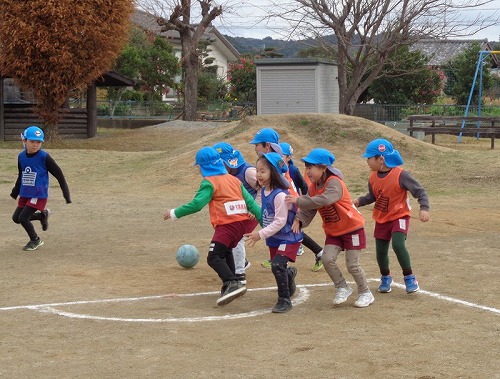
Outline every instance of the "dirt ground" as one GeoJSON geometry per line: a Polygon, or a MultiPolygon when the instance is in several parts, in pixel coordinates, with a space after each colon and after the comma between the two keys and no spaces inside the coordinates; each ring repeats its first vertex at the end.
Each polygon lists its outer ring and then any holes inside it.
{"type": "MultiPolygon", "coordinates": [[[[1,145],[0,152],[0,378],[330,378],[500,378],[500,205],[497,198],[500,187],[500,148],[489,150],[489,140],[465,139],[458,145],[456,137],[437,136],[438,146],[408,137],[376,123],[345,116],[298,115],[294,116],[256,116],[228,124],[173,122],[136,130],[100,130],[98,137],[83,141],[70,141],[44,146],[62,168],[69,183],[73,202],[66,205],[56,180],[52,178],[48,208],[52,210],[48,232],[35,225],[46,244],[32,253],[21,250],[28,239],[23,229],[10,219],[17,203],[9,197],[16,176],[18,145],[1,145]],[[247,273],[249,291],[243,297],[221,308],[215,305],[221,283],[206,262],[206,252],[212,231],[206,210],[173,222],[162,221],[163,212],[191,200],[202,178],[193,166],[195,150],[225,139],[241,150],[249,162],[256,160],[250,140],[259,128],[273,126],[295,148],[296,164],[313,147],[327,147],[337,156],[336,166],[342,170],[353,197],[366,193],[369,170],[361,155],[368,141],[381,136],[392,140],[405,160],[405,165],[427,189],[431,203],[431,222],[421,223],[418,219],[418,205],[414,199],[408,247],[421,292],[406,295],[400,270],[393,253],[390,261],[396,283],[391,294],[377,294],[379,273],[375,261],[371,207],[360,208],[366,220],[368,246],[361,259],[377,301],[366,309],[354,309],[355,294],[344,305],[332,306],[334,290],[325,271],[312,272],[313,254],[308,250],[296,260],[298,289],[293,310],[283,315],[269,312],[277,299],[273,274],[259,265],[268,255],[263,242],[247,250],[248,258],[252,264],[247,273]],[[194,269],[183,269],[175,262],[176,249],[185,242],[197,246],[203,257],[194,269]]],[[[307,232],[321,243],[324,238],[319,220],[315,220],[307,232]]]]}

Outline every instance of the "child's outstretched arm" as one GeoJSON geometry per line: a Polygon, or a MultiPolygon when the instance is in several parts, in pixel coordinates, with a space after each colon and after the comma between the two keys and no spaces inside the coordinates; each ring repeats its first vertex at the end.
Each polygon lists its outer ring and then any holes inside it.
{"type": "MultiPolygon", "coordinates": [[[[338,179],[332,179],[327,181],[325,191],[321,194],[312,196],[308,195],[303,195],[297,198],[295,204],[302,210],[311,210],[320,208],[320,207],[335,203],[341,199],[343,195],[343,191],[341,183],[338,179]]],[[[293,202],[294,198],[289,200],[286,201],[293,202]]]]}
{"type": "Polygon", "coordinates": [[[20,192],[21,182],[22,173],[22,169],[20,164],[18,160],[18,176],[15,184],[11,192],[10,197],[16,200],[20,192]]]}
{"type": "Polygon", "coordinates": [[[47,171],[57,179],[60,187],[63,193],[63,197],[65,198],[67,204],[71,203],[71,200],[69,188],[63,172],[59,166],[51,156],[48,154],[45,160],[45,164],[47,168],[47,171]]]}
{"type": "Polygon", "coordinates": [[[255,216],[255,219],[260,223],[258,224],[262,225],[262,213],[261,206],[257,203],[253,197],[246,189],[242,184],[241,186],[244,199],[245,202],[247,206],[248,211],[255,216]]]}
{"type": "Polygon", "coordinates": [[[199,212],[203,207],[209,203],[213,196],[214,188],[212,184],[207,180],[202,180],[199,188],[196,193],[194,198],[190,202],[183,205],[177,208],[168,210],[164,216],[164,220],[171,219],[175,220],[175,219],[183,217],[187,215],[199,212]]]}
{"type": "Polygon", "coordinates": [[[400,186],[410,192],[414,198],[416,198],[420,206],[419,219],[423,222],[429,221],[430,217],[429,211],[430,207],[429,200],[426,192],[422,185],[407,171],[403,171],[400,176],[400,186]]]}
{"type": "Polygon", "coordinates": [[[370,204],[376,201],[376,199],[373,193],[373,191],[370,184],[368,184],[368,192],[366,195],[359,197],[353,201],[354,206],[358,207],[370,204]]]}

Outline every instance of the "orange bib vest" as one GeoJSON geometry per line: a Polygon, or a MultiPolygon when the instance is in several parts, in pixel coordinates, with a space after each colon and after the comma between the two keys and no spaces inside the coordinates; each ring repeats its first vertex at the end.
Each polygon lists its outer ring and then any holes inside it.
{"type": "Polygon", "coordinates": [[[223,225],[235,222],[247,220],[249,219],[247,207],[243,197],[240,180],[229,174],[223,174],[225,175],[220,175],[205,177],[214,187],[213,197],[209,203],[209,212],[211,222],[214,228],[218,225],[223,225]]]}
{"type": "MultiPolygon", "coordinates": [[[[350,195],[344,182],[340,178],[336,177],[342,186],[342,198],[336,202],[319,208],[318,209],[323,221],[323,228],[326,234],[335,237],[349,233],[364,227],[365,222],[363,216],[353,205],[350,195]]],[[[323,194],[327,186],[328,181],[335,178],[331,175],[326,181],[325,185],[319,190],[315,184],[311,184],[308,195],[311,196],[319,195],[323,194]]]]}
{"type": "Polygon", "coordinates": [[[289,187],[288,190],[291,196],[299,196],[295,185],[290,175],[289,171],[288,169],[284,175],[285,177],[289,183],[289,187]]]}
{"type": "Polygon", "coordinates": [[[395,167],[390,171],[388,175],[383,178],[379,178],[376,171],[372,172],[369,179],[369,182],[376,200],[373,211],[373,219],[379,223],[384,223],[396,220],[403,217],[410,215],[410,210],[408,204],[407,190],[400,187],[399,180],[402,170],[400,167],[395,167]]]}

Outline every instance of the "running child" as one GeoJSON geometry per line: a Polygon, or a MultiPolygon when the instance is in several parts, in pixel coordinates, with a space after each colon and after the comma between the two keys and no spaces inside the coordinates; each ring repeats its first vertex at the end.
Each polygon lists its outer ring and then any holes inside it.
{"type": "Polygon", "coordinates": [[[381,282],[377,292],[386,293],[391,291],[392,278],[389,266],[389,247],[392,239],[392,247],[396,255],[403,274],[407,293],[412,293],[419,290],[419,286],[411,267],[410,256],[405,244],[410,224],[410,210],[407,193],[410,192],[420,205],[419,218],[422,222],[427,222],[429,218],[429,201],[425,190],[417,180],[408,172],[399,167],[403,162],[401,155],[387,139],[375,139],[368,144],[365,152],[362,156],[367,159],[368,166],[372,171],[370,175],[367,194],[353,201],[354,206],[363,206],[375,202],[372,216],[376,223],[374,233],[376,244],[376,256],[381,275],[381,282]]]}
{"type": "Polygon", "coordinates": [[[14,199],[18,199],[18,204],[16,209],[13,214],[12,219],[16,224],[21,224],[27,233],[30,239],[28,243],[24,246],[23,250],[28,251],[33,251],[44,244],[43,240],[37,234],[31,221],[38,220],[41,222],[42,230],[46,231],[49,225],[48,222],[50,211],[46,206],[48,200],[49,188],[49,173],[57,179],[67,204],[71,203],[70,192],[64,175],[61,169],[52,157],[41,148],[44,141],[44,133],[38,126],[29,126],[21,135],[23,142],[24,149],[18,156],[18,177],[10,195],[14,199]]]}
{"type": "MultiPolygon", "coordinates": [[[[275,152],[283,156],[283,152],[279,142],[279,135],[273,128],[263,128],[257,132],[250,144],[255,145],[255,151],[258,155],[261,153],[275,152]]],[[[318,244],[309,236],[305,233],[303,233],[303,245],[313,252],[315,256],[315,262],[312,268],[314,272],[319,271],[323,266],[321,259],[322,251],[322,247],[318,244]]],[[[284,175],[289,183],[289,192],[295,195],[298,195],[297,190],[288,170],[284,175]]],[[[271,268],[271,262],[267,260],[261,263],[262,268],[271,268]]]]}
{"type": "MultiPolygon", "coordinates": [[[[256,176],[256,168],[246,162],[240,151],[233,148],[233,146],[226,142],[220,142],[212,146],[220,155],[229,174],[233,175],[241,181],[247,191],[249,192],[259,205],[261,205],[260,196],[260,188],[256,176]]],[[[250,267],[250,263],[246,258],[246,250],[245,245],[246,237],[243,237],[233,249],[233,255],[235,263],[235,272],[238,280],[244,284],[246,284],[246,270],[250,267]]],[[[255,220],[254,220],[255,227],[259,223],[255,220]]]]}
{"type": "Polygon", "coordinates": [[[219,154],[214,148],[206,146],[202,148],[196,153],[195,164],[199,169],[203,178],[194,198],[189,202],[177,208],[168,210],[164,216],[164,220],[170,219],[174,220],[201,211],[208,203],[211,222],[214,228],[214,233],[211,241],[207,259],[207,263],[218,275],[222,282],[221,295],[215,303],[220,306],[225,305],[244,294],[247,290],[246,286],[237,279],[235,272],[235,265],[232,250],[242,238],[244,234],[252,231],[255,227],[254,221],[249,217],[248,209],[259,221],[261,217],[261,211],[260,207],[238,179],[228,173],[219,154]]]}
{"type": "Polygon", "coordinates": [[[291,298],[296,290],[295,278],[298,270],[294,267],[288,267],[288,262],[295,262],[297,252],[303,237],[301,231],[295,232],[291,229],[296,212],[296,207],[291,204],[285,203],[285,198],[288,194],[289,183],[283,175],[287,170],[287,166],[279,153],[270,152],[262,155],[258,158],[256,165],[257,171],[257,178],[261,187],[262,203],[262,229],[244,235],[248,237],[248,243],[252,246],[261,239],[265,239],[270,252],[271,269],[276,280],[278,291],[278,301],[271,311],[275,313],[283,313],[289,311],[292,307],[291,298]]]}
{"type": "Polygon", "coordinates": [[[357,285],[358,298],[353,306],[361,308],[369,306],[375,299],[369,288],[364,270],[359,265],[361,250],[366,248],[366,236],[364,228],[365,221],[362,215],[353,206],[350,194],[343,179],[341,172],[332,166],[335,160],[334,155],[326,149],[315,148],[307,156],[301,159],[306,164],[306,173],[312,183],[307,194],[298,197],[290,195],[286,197],[286,201],[296,205],[299,209],[293,228],[296,232],[301,227],[307,227],[318,212],[321,216],[326,237],[322,258],[325,269],[335,285],[336,291],[333,304],[338,305],[344,303],[353,292],[352,288],[348,285],[337,264],[338,255],[344,250],[347,270],[353,277],[357,285]]]}

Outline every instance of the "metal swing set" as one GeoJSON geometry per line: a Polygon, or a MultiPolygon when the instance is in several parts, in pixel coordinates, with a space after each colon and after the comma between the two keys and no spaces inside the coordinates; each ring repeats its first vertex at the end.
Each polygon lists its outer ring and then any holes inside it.
{"type": "MultiPolygon", "coordinates": [[[[466,124],[466,118],[469,114],[469,110],[473,96],[475,86],[479,74],[479,88],[478,97],[477,118],[481,117],[482,88],[483,80],[483,74],[484,70],[483,68],[485,59],[491,55],[496,54],[500,54],[500,51],[490,51],[481,50],[479,53],[479,57],[477,63],[476,69],[467,104],[465,111],[464,118],[462,122],[461,128],[463,129],[466,124]]],[[[479,131],[481,124],[480,120],[478,120],[477,123],[478,132],[476,136],[479,138],[479,131]]],[[[458,143],[460,143],[462,138],[462,132],[460,132],[458,139],[458,143]]]]}

